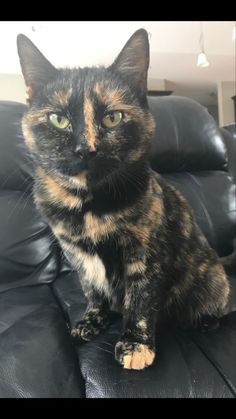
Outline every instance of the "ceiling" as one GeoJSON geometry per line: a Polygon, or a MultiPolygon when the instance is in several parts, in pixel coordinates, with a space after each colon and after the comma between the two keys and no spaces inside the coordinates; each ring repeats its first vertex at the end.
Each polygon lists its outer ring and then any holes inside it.
{"type": "Polygon", "coordinates": [[[211,66],[204,68],[196,67],[197,56],[199,52],[200,22],[196,21],[165,21],[111,22],[107,21],[85,22],[22,22],[0,22],[0,48],[2,59],[0,63],[0,73],[21,73],[16,48],[16,37],[18,33],[23,33],[29,37],[55,66],[70,66],[109,65],[115,58],[125,43],[135,30],[141,27],[145,28],[150,34],[150,50],[151,56],[149,72],[149,77],[153,79],[164,79],[170,82],[175,94],[180,94],[192,97],[206,105],[215,104],[217,100],[217,81],[235,81],[235,44],[232,40],[232,32],[235,22],[231,21],[203,21],[203,27],[205,51],[211,66]]]}

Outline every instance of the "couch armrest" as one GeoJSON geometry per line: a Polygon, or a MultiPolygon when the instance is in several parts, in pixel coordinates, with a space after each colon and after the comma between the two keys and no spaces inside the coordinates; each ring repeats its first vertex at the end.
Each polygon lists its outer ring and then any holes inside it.
{"type": "Polygon", "coordinates": [[[226,147],[228,156],[228,170],[230,175],[236,180],[236,140],[230,131],[225,128],[220,128],[226,147]]]}

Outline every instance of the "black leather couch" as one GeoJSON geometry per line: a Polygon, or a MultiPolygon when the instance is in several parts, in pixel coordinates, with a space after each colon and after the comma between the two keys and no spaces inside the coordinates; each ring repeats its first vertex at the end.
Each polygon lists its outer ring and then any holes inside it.
{"type": "MultiPolygon", "coordinates": [[[[235,276],[231,276],[231,296],[227,315],[220,320],[220,329],[203,334],[195,330],[182,331],[172,326],[160,327],[157,338],[158,347],[156,360],[153,366],[141,372],[124,370],[114,359],[113,350],[121,329],[121,320],[118,315],[107,331],[92,342],[77,347],[71,339],[69,329],[82,314],[85,308],[85,302],[76,272],[72,272],[61,254],[59,247],[46,223],[42,220],[35,208],[32,197],[33,167],[22,138],[20,120],[26,105],[13,102],[0,102],[0,397],[49,398],[148,398],[208,398],[217,397],[232,398],[236,396],[236,315],[235,276]]],[[[231,253],[235,236],[235,185],[228,171],[224,133],[220,131],[206,109],[191,99],[171,96],[167,97],[149,97],[150,106],[157,121],[157,126],[151,154],[151,165],[185,195],[194,208],[198,222],[210,243],[222,257],[231,253]]]]}

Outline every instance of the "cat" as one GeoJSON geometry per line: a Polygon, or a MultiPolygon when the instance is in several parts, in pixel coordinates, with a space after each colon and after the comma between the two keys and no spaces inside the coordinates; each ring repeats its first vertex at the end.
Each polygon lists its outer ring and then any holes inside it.
{"type": "Polygon", "coordinates": [[[80,279],[88,304],[83,318],[71,331],[71,335],[80,342],[86,342],[95,337],[108,326],[111,310],[120,311],[123,316],[123,332],[115,347],[115,358],[124,368],[141,370],[153,363],[156,353],[155,336],[159,321],[163,318],[171,319],[185,327],[194,327],[212,316],[219,317],[224,311],[229,297],[229,283],[223,267],[215,251],[211,249],[196,223],[192,208],[185,198],[159,175],[151,169],[148,157],[155,124],[147,104],[147,78],[149,63],[149,43],[147,31],[139,28],[129,39],[113,63],[107,68],[90,67],[70,69],[56,69],[27,37],[21,34],[16,39],[22,71],[27,88],[29,106],[21,121],[25,141],[36,164],[34,188],[34,198],[36,205],[47,221],[73,268],[80,272],[80,279]]]}

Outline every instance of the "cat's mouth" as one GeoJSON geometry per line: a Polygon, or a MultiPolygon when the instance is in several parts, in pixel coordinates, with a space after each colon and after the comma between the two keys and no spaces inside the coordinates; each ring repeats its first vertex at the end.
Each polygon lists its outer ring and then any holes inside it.
{"type": "Polygon", "coordinates": [[[61,163],[58,169],[63,175],[71,177],[77,176],[86,171],[87,173],[87,178],[90,183],[96,184],[107,177],[113,172],[118,169],[121,163],[120,159],[116,156],[109,156],[100,153],[88,159],[70,161],[70,163],[66,162],[61,163]]]}
{"type": "Polygon", "coordinates": [[[88,166],[87,162],[83,161],[70,161],[69,165],[67,161],[64,162],[60,163],[58,169],[61,173],[62,174],[68,176],[74,176],[78,175],[86,170],[86,171],[88,170],[88,166]]]}
{"type": "Polygon", "coordinates": [[[88,166],[88,173],[87,178],[89,183],[92,187],[96,187],[102,183],[107,181],[110,176],[111,175],[119,169],[121,165],[121,162],[118,156],[108,156],[104,154],[100,154],[95,157],[89,161],[88,166]]]}

